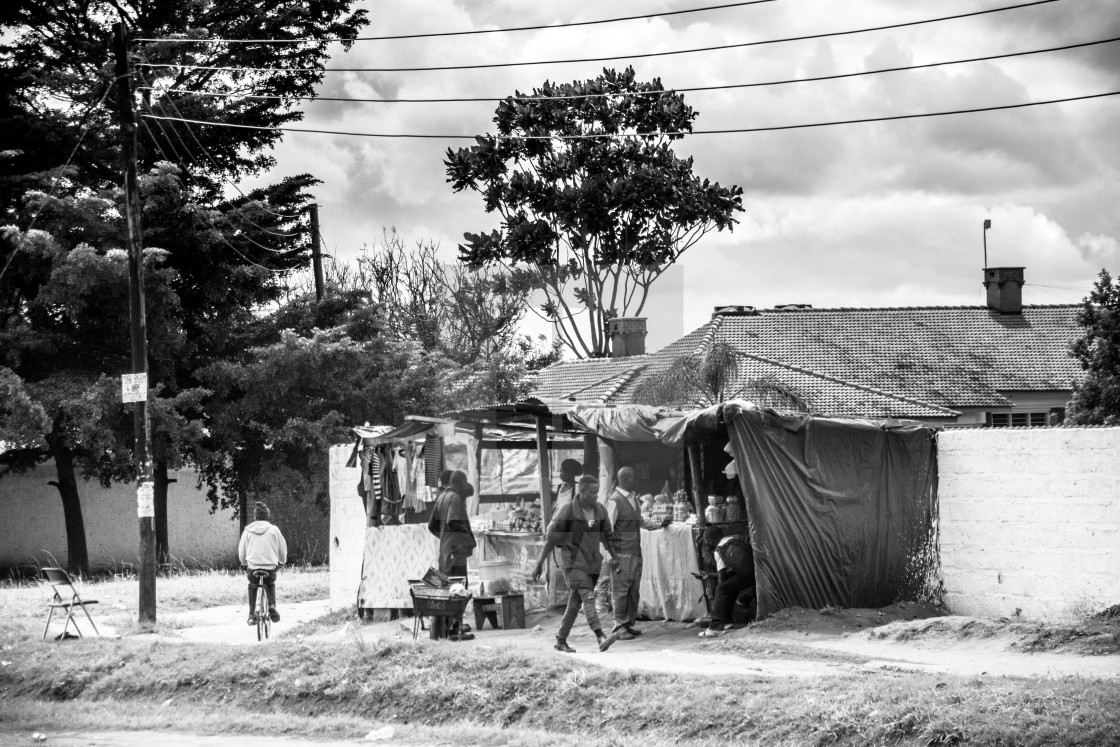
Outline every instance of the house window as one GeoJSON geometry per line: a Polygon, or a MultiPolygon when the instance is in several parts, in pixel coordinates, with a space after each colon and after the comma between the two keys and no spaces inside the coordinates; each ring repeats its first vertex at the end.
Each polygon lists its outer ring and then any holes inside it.
{"type": "Polygon", "coordinates": [[[1049,412],[1018,412],[1016,413],[990,413],[990,427],[1045,427],[1048,423],[1049,412]]]}

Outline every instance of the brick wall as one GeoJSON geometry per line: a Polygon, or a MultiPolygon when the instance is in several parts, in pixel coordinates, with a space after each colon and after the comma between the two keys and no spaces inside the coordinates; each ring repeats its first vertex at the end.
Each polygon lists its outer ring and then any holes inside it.
{"type": "Polygon", "coordinates": [[[938,438],[941,568],[947,608],[954,614],[988,617],[1017,617],[1034,620],[1069,621],[1120,603],[1120,428],[1040,428],[1036,429],[967,429],[942,431],[938,438]]]}

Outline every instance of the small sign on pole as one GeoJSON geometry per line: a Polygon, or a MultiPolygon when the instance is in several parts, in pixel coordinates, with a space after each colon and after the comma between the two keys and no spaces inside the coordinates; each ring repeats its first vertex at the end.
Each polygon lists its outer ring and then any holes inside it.
{"type": "Polygon", "coordinates": [[[142,402],[146,401],[148,388],[146,371],[140,373],[122,374],[122,403],[142,402]]]}
{"type": "Polygon", "coordinates": [[[154,483],[146,480],[139,485],[137,493],[137,506],[138,518],[147,518],[154,517],[154,483]]]}

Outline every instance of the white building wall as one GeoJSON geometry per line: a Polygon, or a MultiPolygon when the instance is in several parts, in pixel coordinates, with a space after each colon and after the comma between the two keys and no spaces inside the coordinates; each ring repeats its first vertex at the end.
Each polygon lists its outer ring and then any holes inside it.
{"type": "Polygon", "coordinates": [[[353,445],[336,445],[330,449],[330,497],[331,501],[330,522],[330,609],[337,610],[355,606],[361,581],[366,529],[366,518],[364,506],[357,489],[362,470],[358,467],[345,467],[353,449],[353,445]]]}
{"type": "Polygon", "coordinates": [[[940,530],[940,553],[946,605],[953,614],[986,617],[1016,617],[1057,622],[1074,620],[1120,602],[1120,428],[1038,428],[1034,429],[948,429],[938,435],[940,530]]]}
{"type": "MultiPolygon", "coordinates": [[[[68,560],[67,544],[62,504],[57,488],[47,483],[57,480],[57,470],[52,460],[27,473],[7,475],[0,479],[0,567],[66,565],[68,560]]],[[[168,486],[169,543],[172,557],[192,567],[226,567],[237,563],[238,524],[229,510],[212,513],[204,490],[197,488],[198,474],[190,470],[182,470],[169,475],[177,481],[168,486]]],[[[134,486],[120,484],[104,490],[97,482],[79,479],[78,489],[82,506],[90,564],[93,571],[137,564],[139,559],[139,529],[136,511],[136,490],[134,486]]]]}

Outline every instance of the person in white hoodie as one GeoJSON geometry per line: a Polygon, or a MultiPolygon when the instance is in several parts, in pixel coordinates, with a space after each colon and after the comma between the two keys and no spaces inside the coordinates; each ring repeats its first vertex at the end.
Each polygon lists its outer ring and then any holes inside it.
{"type": "Polygon", "coordinates": [[[263,580],[268,599],[269,615],[272,622],[279,622],[280,616],[277,610],[275,584],[278,567],[287,562],[287,547],[286,542],[279,528],[269,522],[270,511],[266,504],[258,501],[255,505],[253,522],[247,525],[240,539],[238,552],[241,565],[246,567],[249,580],[248,600],[249,604],[249,612],[248,625],[256,625],[255,607],[257,591],[252,574],[256,570],[267,570],[270,574],[263,580]]]}

